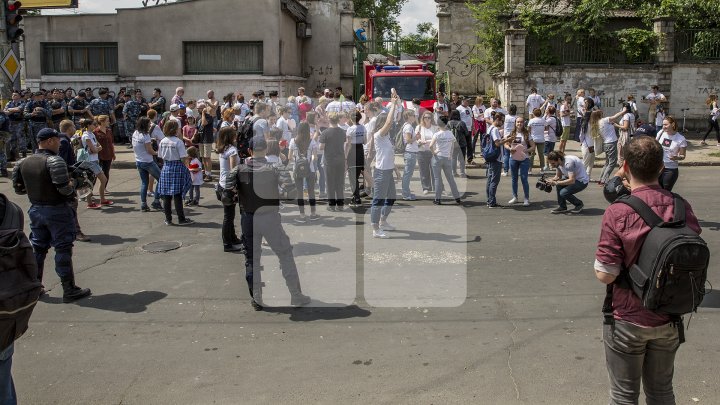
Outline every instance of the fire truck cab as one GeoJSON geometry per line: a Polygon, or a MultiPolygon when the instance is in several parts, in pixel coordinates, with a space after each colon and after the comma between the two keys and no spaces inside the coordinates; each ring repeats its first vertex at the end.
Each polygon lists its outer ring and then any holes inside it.
{"type": "Polygon", "coordinates": [[[391,98],[391,89],[394,87],[403,100],[407,102],[417,98],[421,101],[421,107],[431,110],[436,100],[435,79],[434,73],[428,70],[426,64],[416,60],[402,60],[396,64],[388,62],[387,58],[382,55],[370,54],[364,62],[364,84],[360,84],[360,92],[365,95],[371,100],[380,97],[387,101],[391,98]]]}

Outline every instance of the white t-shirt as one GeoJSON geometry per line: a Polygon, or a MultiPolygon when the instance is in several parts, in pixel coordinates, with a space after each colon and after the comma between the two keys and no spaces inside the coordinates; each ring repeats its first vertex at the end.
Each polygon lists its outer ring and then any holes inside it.
{"type": "Polygon", "coordinates": [[[354,145],[358,144],[360,145],[365,144],[367,140],[366,133],[367,135],[366,129],[363,125],[359,124],[351,126],[347,129],[346,134],[349,143],[354,145]]]}
{"type": "Polygon", "coordinates": [[[510,146],[515,148],[515,151],[511,152],[510,156],[513,160],[518,161],[524,161],[529,158],[528,151],[528,144],[526,141],[524,136],[520,133],[517,133],[510,146]]]}
{"type": "Polygon", "coordinates": [[[250,113],[250,109],[248,105],[245,103],[236,103],[233,107],[233,109],[239,109],[240,113],[235,115],[236,121],[243,122],[248,113],[250,113]]]}
{"type": "Polygon", "coordinates": [[[253,124],[253,135],[255,136],[259,135],[266,136],[269,134],[269,125],[267,120],[262,118],[258,118],[253,124]]]}
{"type": "Polygon", "coordinates": [[[162,130],[159,125],[151,125],[151,130],[149,135],[151,139],[155,139],[158,143],[164,138],[164,134],[162,130]]]}
{"type": "Polygon", "coordinates": [[[226,179],[228,174],[232,169],[230,166],[230,158],[233,156],[237,156],[238,154],[236,147],[231,145],[226,149],[223,153],[219,154],[219,160],[220,172],[218,184],[225,189],[226,185],[226,179]]]}
{"type": "Polygon", "coordinates": [[[460,118],[462,122],[464,122],[469,131],[471,132],[473,128],[473,122],[472,124],[473,116],[472,110],[470,107],[466,107],[461,105],[456,108],[456,110],[460,112],[460,118]]]}
{"type": "Polygon", "coordinates": [[[603,143],[612,143],[618,140],[615,128],[609,118],[607,117],[600,119],[598,123],[601,135],[603,139],[603,143]]]}
{"type": "Polygon", "coordinates": [[[680,148],[687,148],[687,142],[685,137],[678,132],[671,136],[664,131],[661,131],[656,138],[663,148],[663,162],[665,167],[669,169],[678,169],[678,162],[670,159],[670,158],[678,155],[680,148]]]}
{"type": "Polygon", "coordinates": [[[326,106],[325,111],[328,112],[338,112],[342,111],[342,103],[339,101],[332,101],[326,106]]]}
{"type": "Polygon", "coordinates": [[[394,155],[394,147],[393,143],[388,135],[380,136],[378,131],[374,135],[374,145],[376,154],[375,157],[375,168],[379,170],[390,170],[395,168],[394,155]]]}
{"type": "Polygon", "coordinates": [[[665,113],[661,112],[657,112],[656,114],[655,123],[656,126],[660,127],[663,125],[663,121],[665,118],[665,113]]]}
{"type": "Polygon", "coordinates": [[[557,138],[555,130],[556,130],[557,122],[554,116],[548,116],[545,120],[546,125],[547,129],[544,134],[544,142],[557,142],[557,138]]]}
{"type": "Polygon", "coordinates": [[[655,101],[655,100],[659,101],[666,97],[661,93],[652,93],[652,92],[646,96],[646,100],[651,101],[655,101]]]}
{"type": "Polygon", "coordinates": [[[181,159],[187,156],[186,150],[183,141],[175,136],[163,138],[159,145],[158,156],[159,157],[166,161],[176,161],[181,159]]]}
{"type": "Polygon", "coordinates": [[[586,184],[590,181],[585,168],[585,167],[581,159],[576,156],[572,155],[566,155],[565,160],[563,165],[558,166],[561,172],[565,177],[569,177],[568,173],[573,172],[576,180],[586,184]]]}
{"type": "Polygon", "coordinates": [[[132,139],[132,144],[136,162],[149,163],[153,161],[153,157],[146,149],[145,145],[151,143],[151,137],[147,134],[143,134],[136,130],[133,134],[132,139]]]}
{"type": "MultiPolygon", "coordinates": [[[[303,157],[305,157],[310,164],[310,171],[314,173],[316,170],[316,165],[314,164],[314,160],[313,155],[316,155],[319,148],[319,144],[315,140],[311,140],[306,151],[303,153],[303,157]]],[[[295,142],[295,139],[291,140],[288,148],[292,151],[293,155],[293,163],[296,163],[299,156],[300,155],[298,146],[295,142]]]]}
{"type": "Polygon", "coordinates": [[[345,111],[346,112],[351,111],[356,109],[356,105],[355,103],[351,101],[346,100],[341,102],[341,111],[345,111]]]}
{"type": "Polygon", "coordinates": [[[582,117],[583,114],[584,116],[585,110],[585,98],[586,97],[578,96],[576,102],[576,113],[578,117],[582,117]]]}
{"type": "Polygon", "coordinates": [[[435,145],[436,155],[447,158],[451,158],[452,154],[453,146],[456,141],[454,136],[450,130],[446,130],[437,132],[433,136],[433,140],[435,141],[435,145]]]}
{"type": "MultiPolygon", "coordinates": [[[[488,119],[492,119],[492,113],[495,112],[499,112],[507,116],[507,111],[500,107],[496,108],[494,108],[490,107],[485,110],[484,114],[484,118],[488,119]]],[[[486,130],[488,134],[489,134],[492,127],[493,127],[492,122],[487,125],[486,130]]]]}
{"type": "Polygon", "coordinates": [[[473,116],[475,120],[482,121],[484,120],[484,112],[487,108],[483,105],[477,106],[479,105],[474,105],[472,108],[473,116]]]}
{"type": "Polygon", "coordinates": [[[635,119],[634,114],[628,113],[626,113],[622,118],[620,124],[622,126],[624,126],[624,122],[627,121],[629,122],[628,129],[628,133],[634,133],[635,125],[635,119]]]}
{"type": "Polygon", "coordinates": [[[517,118],[517,116],[511,115],[506,115],[505,118],[503,129],[503,133],[505,136],[511,133],[512,133],[513,130],[515,126],[517,118]]]}
{"type": "Polygon", "coordinates": [[[489,135],[490,135],[492,140],[495,141],[501,140],[502,139],[499,128],[498,128],[493,125],[490,126],[489,135]]]}
{"type": "Polygon", "coordinates": [[[437,132],[437,128],[433,125],[429,128],[422,125],[417,125],[415,131],[420,133],[420,140],[426,143],[419,147],[419,150],[424,152],[426,151],[430,151],[429,144],[432,140],[434,133],[437,132]]]}
{"type": "Polygon", "coordinates": [[[530,131],[530,136],[533,141],[537,143],[544,143],[545,139],[544,134],[546,123],[545,119],[538,117],[533,117],[528,123],[528,127],[530,131]]]}
{"type": "Polygon", "coordinates": [[[446,101],[440,103],[436,101],[433,106],[433,107],[435,122],[438,123],[441,115],[439,112],[447,112],[448,110],[448,106],[446,101]]]}
{"type": "Polygon", "coordinates": [[[192,185],[199,186],[204,184],[203,173],[203,166],[201,162],[198,158],[193,158],[190,163],[189,170],[192,166],[201,170],[195,172],[190,170],[192,185]]]}
{"type": "Polygon", "coordinates": [[[402,134],[404,142],[406,141],[405,134],[410,132],[411,138],[411,142],[405,144],[405,151],[413,153],[419,152],[419,147],[417,142],[415,138],[415,134],[413,126],[408,123],[404,123],[402,130],[402,134]]]}
{"type": "Polygon", "coordinates": [[[91,153],[88,145],[91,144],[96,148],[100,145],[99,144],[94,133],[89,131],[85,131],[82,136],[81,141],[83,147],[87,149],[88,155],[88,161],[92,161],[96,162],[99,161],[98,153],[91,153]]]}
{"type": "MultiPolygon", "coordinates": [[[[373,117],[363,126],[365,126],[366,134],[374,134],[375,124],[376,126],[377,117],[373,117]]],[[[369,137],[366,136],[366,145],[369,141],[369,137]]]]}
{"type": "Polygon", "coordinates": [[[565,111],[569,111],[569,106],[562,104],[560,108],[560,116],[561,122],[563,127],[570,127],[571,123],[570,114],[566,115],[562,115],[565,111]]]}
{"type": "Polygon", "coordinates": [[[527,112],[531,114],[534,109],[538,109],[544,104],[545,100],[542,96],[536,93],[532,94],[531,94],[527,97],[526,104],[530,110],[527,112]]]}
{"type": "Polygon", "coordinates": [[[289,142],[292,138],[292,133],[289,127],[289,125],[287,121],[284,117],[280,116],[277,120],[275,126],[283,131],[282,135],[282,139],[287,141],[289,142]]]}

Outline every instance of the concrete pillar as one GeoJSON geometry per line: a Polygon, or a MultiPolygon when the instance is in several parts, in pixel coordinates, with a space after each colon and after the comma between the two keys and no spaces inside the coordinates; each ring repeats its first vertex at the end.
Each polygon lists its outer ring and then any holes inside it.
{"type": "Polygon", "coordinates": [[[340,19],[340,59],[339,63],[340,67],[340,85],[345,93],[352,94],[354,74],[354,64],[353,60],[354,50],[354,34],[353,30],[354,4],[353,0],[344,0],[339,3],[340,19]]]}
{"type": "Polygon", "coordinates": [[[657,62],[661,64],[664,63],[674,63],[675,61],[674,47],[675,19],[671,17],[658,17],[653,20],[653,31],[659,36],[659,40],[657,56],[657,62]]]}
{"type": "Polygon", "coordinates": [[[525,69],[526,64],[525,55],[527,31],[520,28],[517,21],[511,19],[509,28],[505,32],[505,68],[503,73],[498,76],[499,82],[497,95],[502,102],[503,107],[507,109],[510,104],[515,104],[518,108],[518,114],[523,114],[525,111],[526,81],[527,76],[525,69]]]}
{"type": "Polygon", "coordinates": [[[448,64],[450,60],[451,50],[451,40],[450,35],[452,32],[452,24],[451,17],[452,15],[449,9],[449,2],[446,0],[435,0],[437,4],[436,7],[436,15],[438,19],[438,43],[436,47],[437,56],[436,57],[437,77],[441,77],[447,69],[448,64]]]}

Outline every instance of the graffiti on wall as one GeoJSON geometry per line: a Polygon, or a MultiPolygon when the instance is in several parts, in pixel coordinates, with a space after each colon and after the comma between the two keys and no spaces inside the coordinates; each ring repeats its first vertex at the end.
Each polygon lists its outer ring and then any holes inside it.
{"type": "Polygon", "coordinates": [[[476,45],[470,45],[466,43],[461,44],[457,43],[452,43],[450,51],[450,56],[447,63],[447,70],[453,75],[463,77],[467,77],[473,74],[479,74],[484,70],[477,64],[471,63],[471,59],[477,55],[476,45]]]}
{"type": "Polygon", "coordinates": [[[328,81],[333,79],[329,76],[332,76],[335,69],[335,65],[309,65],[306,70],[306,74],[308,75],[308,87],[311,89],[319,90],[321,91],[329,86],[328,81]]]}
{"type": "Polygon", "coordinates": [[[698,87],[698,94],[701,95],[719,94],[720,92],[720,88],[714,87],[698,87]]]}

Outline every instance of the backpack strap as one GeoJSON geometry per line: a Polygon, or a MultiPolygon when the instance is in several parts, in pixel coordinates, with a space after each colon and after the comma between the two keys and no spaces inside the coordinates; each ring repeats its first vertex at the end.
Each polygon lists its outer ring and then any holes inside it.
{"type": "MultiPolygon", "coordinates": [[[[646,224],[652,228],[663,225],[664,221],[643,201],[637,197],[632,195],[628,195],[619,198],[614,202],[618,203],[622,203],[631,207],[635,212],[639,214],[646,224]]],[[[683,221],[684,219],[684,213],[683,215],[683,221]]]]}
{"type": "Polygon", "coordinates": [[[674,201],[674,208],[673,221],[668,225],[681,226],[685,226],[686,212],[685,202],[683,198],[677,194],[673,193],[674,201]]]}

